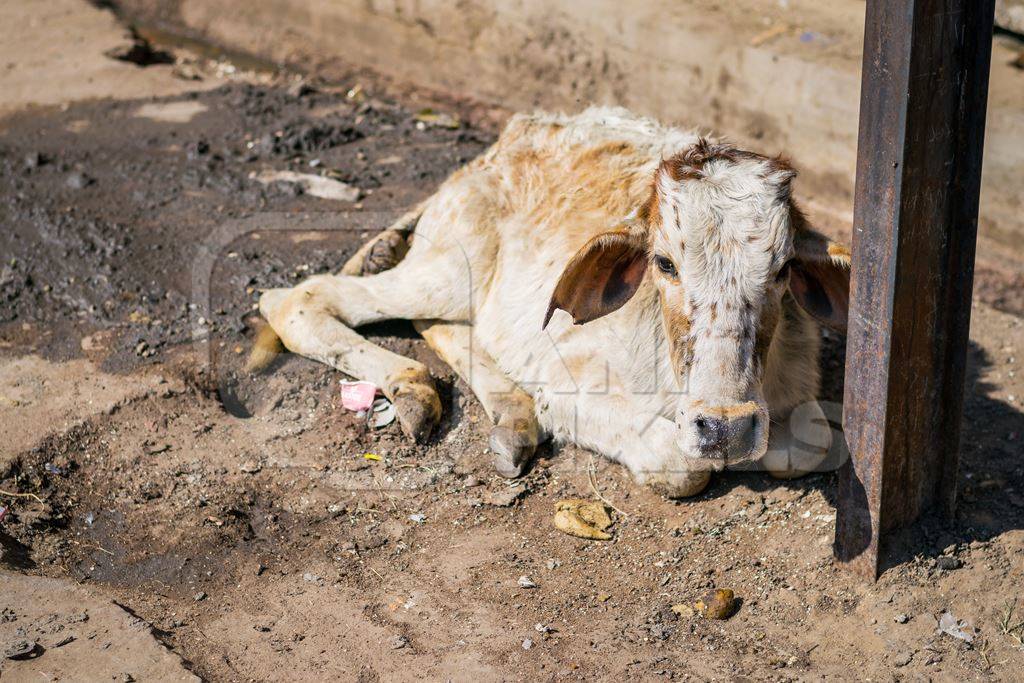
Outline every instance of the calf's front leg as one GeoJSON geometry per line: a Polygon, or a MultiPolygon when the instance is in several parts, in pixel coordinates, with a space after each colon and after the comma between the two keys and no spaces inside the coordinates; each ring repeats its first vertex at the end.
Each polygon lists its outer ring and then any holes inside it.
{"type": "Polygon", "coordinates": [[[416,361],[391,352],[364,339],[351,327],[384,319],[461,318],[468,316],[468,308],[459,288],[453,287],[449,279],[458,276],[458,268],[437,259],[411,257],[393,269],[367,277],[321,275],[312,277],[293,288],[266,290],[260,300],[261,313],[287,348],[293,352],[330,365],[353,377],[374,382],[395,405],[397,416],[404,432],[417,441],[425,439],[440,418],[440,401],[426,367],[416,361]]]}

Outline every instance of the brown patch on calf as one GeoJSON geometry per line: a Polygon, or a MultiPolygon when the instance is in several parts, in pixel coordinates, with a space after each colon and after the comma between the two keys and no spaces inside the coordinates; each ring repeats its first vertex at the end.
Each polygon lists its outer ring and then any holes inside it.
{"type": "Polygon", "coordinates": [[[716,160],[731,162],[743,160],[762,160],[771,163],[785,164],[782,160],[776,160],[748,151],[739,149],[724,143],[712,143],[702,137],[695,144],[670,158],[663,161],[659,170],[668,173],[673,180],[678,181],[700,179],[704,177],[704,166],[709,162],[716,160]]]}
{"type": "Polygon", "coordinates": [[[587,149],[576,157],[572,166],[572,170],[586,169],[590,169],[602,163],[607,156],[626,155],[632,155],[636,153],[634,147],[630,143],[623,141],[611,141],[596,145],[587,149]]]}
{"type": "Polygon", "coordinates": [[[691,404],[691,409],[695,412],[707,417],[712,417],[725,420],[751,416],[756,415],[759,411],[758,404],[754,401],[748,401],[741,403],[724,406],[709,406],[704,401],[698,400],[691,404]]]}
{"type": "Polygon", "coordinates": [[[662,299],[662,313],[664,326],[669,347],[671,363],[677,377],[681,377],[685,369],[692,363],[693,345],[691,334],[691,321],[686,315],[679,311],[675,310],[662,299]]]}
{"type": "Polygon", "coordinates": [[[646,200],[640,207],[638,213],[638,220],[650,230],[656,230],[660,228],[662,223],[661,216],[658,206],[658,193],[656,183],[652,183],[652,186],[646,200]]]}

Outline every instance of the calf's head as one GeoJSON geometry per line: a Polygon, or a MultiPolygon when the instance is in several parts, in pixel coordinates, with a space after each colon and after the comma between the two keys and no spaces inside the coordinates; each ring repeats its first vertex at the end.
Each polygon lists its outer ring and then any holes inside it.
{"type": "Polygon", "coordinates": [[[847,250],[808,228],[790,196],[790,184],[796,173],[783,161],[703,141],[664,161],[657,170],[649,199],[625,227],[596,236],[572,258],[556,286],[547,317],[557,308],[567,311],[579,325],[619,309],[635,294],[645,277],[651,279],[659,294],[662,322],[679,393],[675,416],[678,446],[684,455],[715,469],[760,458],[766,452],[769,420],[763,384],[770,350],[784,312],[793,302],[822,324],[845,332],[849,282],[849,256],[847,250]]]}

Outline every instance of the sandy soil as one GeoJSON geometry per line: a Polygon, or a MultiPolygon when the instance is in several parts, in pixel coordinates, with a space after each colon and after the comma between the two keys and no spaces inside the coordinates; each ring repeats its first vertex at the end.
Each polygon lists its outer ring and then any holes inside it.
{"type": "MultiPolygon", "coordinates": [[[[310,274],[337,269],[360,243],[488,145],[492,129],[423,126],[410,107],[382,98],[369,78],[310,91],[286,77],[242,76],[200,63],[198,90],[103,93],[55,106],[17,107],[0,124],[0,426],[0,504],[9,508],[0,525],[0,647],[31,638],[37,645],[28,659],[0,659],[4,680],[74,679],[75,662],[121,680],[151,679],[153,657],[168,655],[164,678],[190,671],[207,680],[601,679],[790,680],[813,678],[1013,680],[1023,668],[1024,552],[1023,380],[1024,326],[1019,318],[994,309],[983,291],[974,309],[959,512],[954,520],[928,519],[891,544],[887,570],[876,585],[866,585],[832,564],[835,481],[828,473],[784,484],[757,474],[725,473],[697,500],[671,503],[634,485],[618,465],[594,461],[596,485],[618,508],[611,542],[572,539],[551,527],[553,504],[562,497],[593,497],[586,451],[546,446],[531,473],[514,483],[490,472],[484,414],[476,401],[404,323],[375,326],[365,332],[380,344],[428,363],[442,388],[446,417],[438,435],[424,447],[408,443],[395,425],[374,431],[341,408],[335,371],[289,355],[258,381],[238,372],[251,336],[256,288],[297,282],[310,274]],[[330,170],[363,193],[354,204],[321,200],[250,177],[263,169],[330,170]],[[670,608],[693,603],[710,587],[733,588],[742,603],[728,621],[710,621],[670,608]],[[936,630],[945,611],[968,623],[971,643],[936,630]]],[[[842,342],[827,338],[825,399],[841,397],[842,342]]],[[[146,84],[174,67],[119,65],[146,84]]],[[[453,102],[450,111],[466,120],[479,118],[453,102]]]]}

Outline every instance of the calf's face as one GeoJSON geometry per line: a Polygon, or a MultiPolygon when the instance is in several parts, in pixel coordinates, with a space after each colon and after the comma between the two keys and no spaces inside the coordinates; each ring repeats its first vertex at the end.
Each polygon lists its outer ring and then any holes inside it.
{"type": "Polygon", "coordinates": [[[631,225],[595,237],[569,262],[553,294],[548,314],[561,307],[580,325],[617,309],[632,297],[647,276],[658,290],[665,338],[668,346],[679,394],[676,410],[677,442],[684,456],[715,469],[760,458],[766,452],[770,422],[763,387],[765,369],[788,296],[819,322],[844,331],[850,278],[848,251],[809,229],[790,199],[790,184],[795,173],[782,161],[703,141],[662,163],[656,173],[651,194],[631,225]]]}

